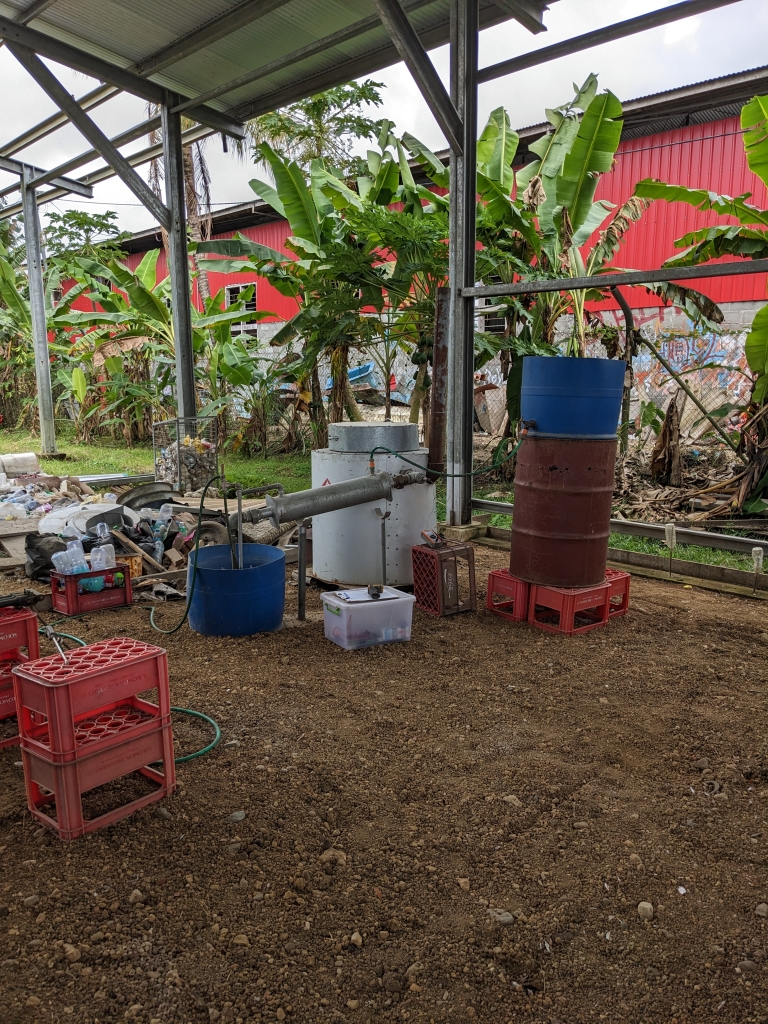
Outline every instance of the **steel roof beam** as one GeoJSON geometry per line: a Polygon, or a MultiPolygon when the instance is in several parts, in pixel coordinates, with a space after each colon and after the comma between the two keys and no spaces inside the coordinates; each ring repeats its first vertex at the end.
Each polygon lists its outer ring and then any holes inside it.
{"type": "MultiPolygon", "coordinates": [[[[17,24],[6,18],[0,16],[0,35],[9,47],[12,43],[44,56],[161,106],[168,102],[169,92],[162,86],[50,36],[17,24]]],[[[206,106],[199,105],[188,109],[188,116],[221,132],[240,138],[244,137],[244,127],[229,116],[206,106]]],[[[70,97],[73,103],[77,104],[74,98],[70,97]]]]}
{"type": "Polygon", "coordinates": [[[424,99],[438,123],[454,154],[459,155],[463,153],[463,128],[462,121],[431,60],[398,0],[374,0],[381,20],[402,59],[408,68],[424,99]]]}
{"type": "MultiPolygon", "coordinates": [[[[159,143],[126,157],[127,161],[132,167],[140,166],[163,156],[163,150],[162,143],[159,143]]],[[[84,184],[94,185],[116,176],[116,172],[111,166],[107,165],[85,175],[79,181],[84,184]]],[[[216,134],[213,129],[198,125],[184,132],[183,139],[185,145],[216,134]]],[[[38,206],[60,198],[67,194],[68,190],[63,188],[53,188],[37,197],[38,206]]],[[[0,208],[0,220],[7,219],[23,211],[21,203],[15,203],[7,207],[0,208]]]]}
{"type": "Polygon", "coordinates": [[[56,104],[66,113],[72,122],[155,218],[167,229],[171,226],[171,213],[106,136],[82,109],[41,60],[33,51],[6,40],[6,44],[15,57],[56,104]]]}
{"type": "Polygon", "coordinates": [[[291,0],[244,0],[236,7],[215,18],[165,47],[149,57],[133,65],[133,71],[139,75],[148,75],[185,59],[200,50],[223,38],[227,35],[260,19],[286,5],[291,0]]]}
{"type": "Polygon", "coordinates": [[[592,31],[484,68],[478,72],[478,82],[483,83],[578,52],[648,30],[732,4],[741,0],[686,0],[680,3],[600,29],[592,31]]]}
{"type": "Polygon", "coordinates": [[[0,169],[13,173],[18,174],[20,179],[18,187],[23,189],[25,179],[29,188],[35,189],[35,175],[47,175],[47,179],[53,184],[90,199],[94,193],[92,187],[81,182],[55,173],[47,172],[28,164],[13,159],[0,157],[0,169]]]}
{"type": "Polygon", "coordinates": [[[569,291],[624,286],[642,286],[648,283],[737,276],[744,274],[763,273],[768,272],[768,258],[719,264],[709,264],[643,271],[594,275],[577,278],[563,278],[534,281],[521,281],[508,284],[469,287],[462,289],[462,296],[469,298],[535,294],[549,292],[569,291]]]}
{"type": "MultiPolygon", "coordinates": [[[[48,171],[39,170],[39,176],[32,181],[32,185],[36,188],[53,183],[54,177],[60,177],[100,157],[100,155],[94,148],[84,153],[67,161],[48,171]]],[[[109,140],[117,147],[124,145],[141,137],[157,129],[160,124],[160,117],[156,116],[109,140]]],[[[16,190],[16,186],[10,186],[0,190],[0,198],[8,195],[16,190]]],[[[81,180],[75,179],[81,184],[81,180]]]]}
{"type": "Polygon", "coordinates": [[[494,0],[496,6],[509,14],[531,33],[537,34],[548,30],[543,19],[546,6],[540,6],[533,3],[529,0],[494,0]]]}

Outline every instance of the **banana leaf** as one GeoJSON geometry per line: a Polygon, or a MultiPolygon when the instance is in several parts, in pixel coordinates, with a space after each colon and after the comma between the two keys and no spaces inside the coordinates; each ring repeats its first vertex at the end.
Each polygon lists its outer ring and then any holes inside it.
{"type": "Polygon", "coordinates": [[[600,174],[611,170],[615,153],[620,141],[623,124],[621,103],[609,90],[594,97],[585,112],[574,140],[565,157],[562,170],[557,180],[556,196],[558,205],[568,208],[572,228],[575,232],[584,224],[590,213],[600,174]]]}
{"type": "Polygon", "coordinates": [[[449,170],[430,149],[413,136],[406,132],[402,137],[403,144],[411,155],[426,172],[431,181],[439,187],[448,188],[450,184],[449,170]]]}
{"type": "Polygon", "coordinates": [[[514,175],[512,165],[519,144],[519,134],[511,129],[509,115],[503,107],[497,107],[490,115],[487,123],[477,143],[477,170],[499,185],[509,197],[514,185],[514,175]]]}
{"type": "MultiPolygon", "coordinates": [[[[277,196],[282,208],[282,214],[288,220],[293,234],[315,240],[319,245],[321,241],[318,214],[302,170],[295,161],[287,161],[281,157],[265,142],[258,147],[263,158],[268,162],[274,176],[277,196]]],[[[273,201],[275,192],[266,185],[266,191],[270,192],[270,198],[266,198],[264,183],[258,182],[255,191],[279,212],[273,201]]]]}
{"type": "Polygon", "coordinates": [[[664,266],[689,266],[698,264],[727,255],[739,256],[752,259],[768,258],[768,232],[739,225],[719,225],[691,232],[674,242],[675,246],[687,246],[688,248],[665,261],[664,266]]]}
{"type": "Polygon", "coordinates": [[[745,131],[743,138],[745,152],[750,170],[760,178],[768,186],[768,96],[756,96],[742,108],[741,117],[741,126],[745,131]]]}
{"type": "Polygon", "coordinates": [[[751,197],[751,193],[745,193],[735,198],[702,189],[691,189],[684,186],[666,184],[655,179],[644,179],[636,185],[634,195],[644,198],[664,200],[668,202],[684,202],[702,211],[713,211],[721,215],[736,217],[742,224],[749,225],[761,224],[768,227],[768,210],[762,210],[745,201],[751,197]]]}
{"type": "Polygon", "coordinates": [[[758,312],[754,318],[750,332],[745,343],[745,352],[749,368],[758,378],[753,396],[753,400],[759,404],[764,402],[768,385],[768,306],[764,306],[758,312]]]}

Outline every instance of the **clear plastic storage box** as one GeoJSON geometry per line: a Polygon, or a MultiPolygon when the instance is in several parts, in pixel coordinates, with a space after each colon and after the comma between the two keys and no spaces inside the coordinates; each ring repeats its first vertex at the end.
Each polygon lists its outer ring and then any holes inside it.
{"type": "Polygon", "coordinates": [[[392,588],[386,587],[379,598],[372,598],[366,588],[341,591],[324,594],[322,598],[324,617],[325,637],[345,649],[358,649],[395,642],[409,641],[411,637],[412,613],[415,597],[392,588]]]}

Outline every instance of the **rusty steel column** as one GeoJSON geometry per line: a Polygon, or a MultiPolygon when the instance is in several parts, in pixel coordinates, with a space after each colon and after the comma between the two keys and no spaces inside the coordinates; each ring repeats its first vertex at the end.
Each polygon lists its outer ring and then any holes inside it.
{"type": "Polygon", "coordinates": [[[441,474],[445,469],[446,435],[448,388],[448,349],[450,326],[451,300],[451,289],[447,287],[438,287],[436,295],[430,410],[429,441],[429,456],[428,469],[441,474]]]}

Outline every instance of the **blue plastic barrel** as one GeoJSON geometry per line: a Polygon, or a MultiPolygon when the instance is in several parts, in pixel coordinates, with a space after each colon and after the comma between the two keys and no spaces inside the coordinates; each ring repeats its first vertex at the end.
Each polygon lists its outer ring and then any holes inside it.
{"type": "Polygon", "coordinates": [[[621,360],[591,358],[526,356],[523,361],[521,404],[521,417],[523,421],[534,421],[535,427],[529,427],[529,434],[546,437],[609,439],[616,436],[620,417],[626,364],[621,360]]]}
{"type": "MultiPolygon", "coordinates": [[[[188,619],[190,627],[196,632],[210,636],[241,636],[276,630],[282,625],[285,601],[285,555],[282,550],[268,545],[243,544],[243,569],[232,569],[231,548],[227,545],[204,546],[198,550],[196,579],[188,619]]],[[[188,565],[188,592],[191,585],[194,551],[188,565]]]]}

